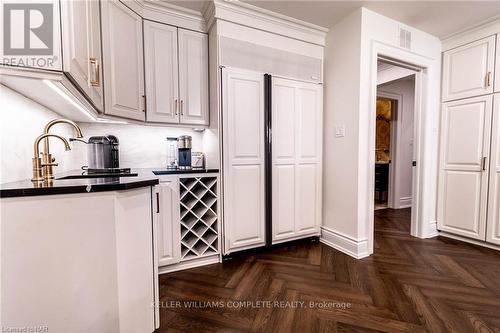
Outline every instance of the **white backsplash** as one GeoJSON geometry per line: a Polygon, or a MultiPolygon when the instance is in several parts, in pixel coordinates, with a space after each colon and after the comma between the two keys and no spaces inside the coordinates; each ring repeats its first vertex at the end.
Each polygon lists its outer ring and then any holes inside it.
{"type": "MultiPolygon", "coordinates": [[[[202,139],[202,133],[196,132],[191,129],[138,125],[79,123],[85,137],[105,135],[111,134],[115,136],[119,139],[120,158],[120,166],[133,168],[144,167],[161,167],[166,166],[167,152],[166,137],[177,137],[181,135],[190,135],[193,139],[193,144],[192,151],[202,151],[203,146],[202,139]]],[[[86,152],[85,154],[85,166],[86,164],[86,152]]]]}
{"type": "MultiPolygon", "coordinates": [[[[0,183],[29,179],[32,174],[31,166],[34,139],[41,134],[46,123],[60,116],[52,111],[0,84],[0,100],[1,104],[0,115],[0,183]]],[[[112,134],[118,137],[120,144],[120,167],[161,167],[166,165],[166,137],[176,137],[180,135],[191,135],[193,139],[193,151],[203,151],[203,133],[186,128],[138,125],[79,123],[85,137],[112,134]]],[[[51,138],[51,151],[59,164],[55,169],[55,173],[78,169],[87,164],[86,144],[78,142],[71,143],[72,151],[64,151],[63,144],[51,138]]],[[[74,135],[70,127],[61,124],[54,126],[53,132],[68,138],[74,135]]],[[[207,161],[209,166],[216,167],[218,163],[212,163],[208,157],[207,161]]]]}

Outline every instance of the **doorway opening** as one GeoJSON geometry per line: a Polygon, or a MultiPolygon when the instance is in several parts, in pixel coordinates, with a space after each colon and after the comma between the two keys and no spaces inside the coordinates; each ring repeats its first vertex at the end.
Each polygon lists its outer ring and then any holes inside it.
{"type": "Polygon", "coordinates": [[[404,219],[389,219],[383,223],[385,227],[403,227],[397,230],[405,230],[410,234],[411,224],[411,211],[414,194],[414,166],[415,156],[413,146],[415,139],[415,116],[416,70],[403,67],[380,60],[377,63],[377,89],[375,126],[374,175],[374,210],[375,230],[386,216],[394,216],[395,212],[380,212],[380,210],[402,210],[399,215],[408,217],[404,219]],[[386,224],[390,222],[407,224],[403,226],[390,226],[386,224]]]}

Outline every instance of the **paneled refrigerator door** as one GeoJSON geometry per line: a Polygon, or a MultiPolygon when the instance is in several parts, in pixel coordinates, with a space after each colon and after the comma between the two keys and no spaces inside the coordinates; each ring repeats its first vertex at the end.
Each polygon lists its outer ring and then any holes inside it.
{"type": "Polygon", "coordinates": [[[276,243],[301,237],[319,234],[321,211],[321,163],[322,141],[322,86],[318,84],[301,82],[277,78],[272,78],[272,210],[272,242],[276,243]]]}
{"type": "Polygon", "coordinates": [[[222,72],[223,122],[222,130],[223,134],[223,161],[224,197],[223,201],[224,219],[224,254],[265,245],[265,148],[264,75],[260,73],[224,68],[222,72]]]}

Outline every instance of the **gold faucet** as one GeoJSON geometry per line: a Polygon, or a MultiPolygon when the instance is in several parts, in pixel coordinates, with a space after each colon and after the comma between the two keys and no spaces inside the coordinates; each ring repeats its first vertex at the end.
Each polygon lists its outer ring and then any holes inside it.
{"type": "MultiPolygon", "coordinates": [[[[33,175],[32,182],[39,182],[44,180],[44,176],[43,169],[48,166],[41,161],[39,149],[39,145],[40,141],[44,139],[46,140],[50,137],[55,137],[63,141],[65,146],[65,150],[67,151],[71,150],[69,143],[64,137],[54,134],[44,133],[36,138],[34,144],[34,156],[32,160],[33,171],[33,175]]],[[[57,163],[50,162],[50,166],[57,166],[57,163]]]]}
{"type": "MultiPolygon", "coordinates": [[[[43,175],[44,179],[54,179],[53,172],[53,166],[57,166],[57,163],[54,164],[55,160],[50,153],[49,140],[47,136],[44,141],[44,150],[42,156],[42,163],[43,175]]],[[[48,134],[51,127],[56,124],[61,123],[65,123],[71,125],[75,130],[76,134],[76,138],[83,138],[82,132],[79,126],[74,122],[70,120],[66,119],[55,119],[46,124],[44,130],[44,134],[48,134]]]]}

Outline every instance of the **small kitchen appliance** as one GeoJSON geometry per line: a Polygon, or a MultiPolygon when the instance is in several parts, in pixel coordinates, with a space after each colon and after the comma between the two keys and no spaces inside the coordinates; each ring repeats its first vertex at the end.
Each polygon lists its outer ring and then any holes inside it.
{"type": "Polygon", "coordinates": [[[191,169],[191,163],[192,163],[191,159],[192,137],[187,135],[182,136],[178,137],[177,141],[178,147],[178,168],[182,170],[187,170],[191,169]]]}
{"type": "Polygon", "coordinates": [[[87,143],[87,150],[88,164],[87,173],[120,173],[129,172],[130,168],[124,169],[119,169],[119,142],[118,138],[112,135],[107,135],[105,136],[96,136],[90,137],[87,143]]]}
{"type": "Polygon", "coordinates": [[[204,169],[205,167],[205,161],[204,154],[201,152],[192,152],[192,168],[197,169],[204,169]]]}
{"type": "Polygon", "coordinates": [[[178,165],[178,156],[177,158],[178,149],[177,138],[173,137],[167,137],[167,169],[177,169],[178,165]]]}

